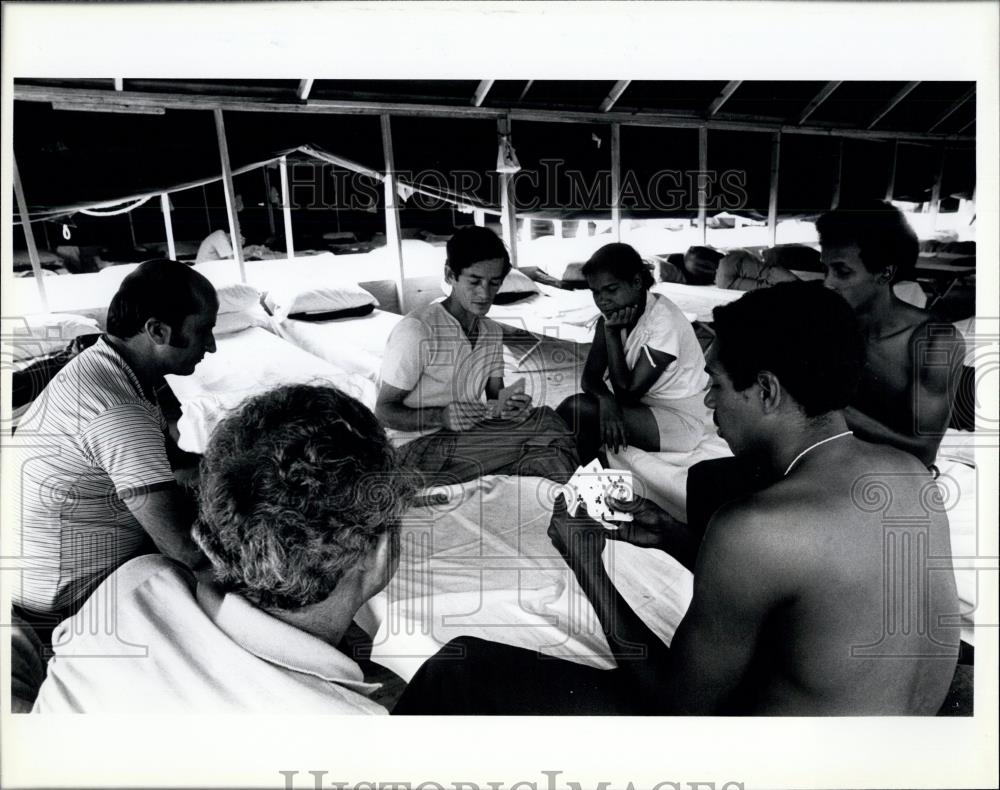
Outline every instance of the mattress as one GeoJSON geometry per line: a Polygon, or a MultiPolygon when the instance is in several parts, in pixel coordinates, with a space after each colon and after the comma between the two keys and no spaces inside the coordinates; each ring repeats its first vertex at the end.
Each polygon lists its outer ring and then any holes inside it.
{"type": "Polygon", "coordinates": [[[312,322],[290,319],[275,323],[275,331],[283,338],[300,348],[350,373],[361,375],[374,382],[378,379],[385,347],[392,329],[402,320],[402,316],[377,309],[366,316],[312,322]]]}
{"type": "Polygon", "coordinates": [[[712,286],[696,286],[674,283],[657,283],[650,289],[654,292],[667,297],[692,321],[710,322],[713,320],[712,311],[714,307],[727,304],[740,298],[745,292],[737,290],[723,289],[712,286]]]}
{"type": "Polygon", "coordinates": [[[260,327],[254,327],[216,338],[217,352],[206,356],[190,376],[167,375],[165,379],[180,403],[182,414],[178,424],[180,449],[193,453],[203,453],[210,437],[217,424],[246,399],[285,384],[305,383],[335,386],[373,409],[375,400],[375,384],[364,376],[349,372],[324,361],[260,327]]]}
{"type": "MultiPolygon", "coordinates": [[[[558,484],[535,477],[487,476],[469,483],[437,489],[447,500],[441,505],[411,509],[403,518],[400,567],[387,589],[365,604],[355,620],[373,637],[372,659],[392,670],[408,682],[423,662],[449,641],[460,636],[472,636],[540,652],[574,662],[609,669],[615,664],[594,610],[561,555],[546,536],[558,484]]],[[[624,598],[656,635],[668,645],[690,602],[693,588],[693,575],[664,552],[609,541],[603,557],[606,569],[624,598]]]]}

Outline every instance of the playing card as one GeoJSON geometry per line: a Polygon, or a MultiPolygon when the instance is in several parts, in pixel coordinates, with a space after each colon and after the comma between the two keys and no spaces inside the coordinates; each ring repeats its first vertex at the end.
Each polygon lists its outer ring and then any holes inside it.
{"type": "Polygon", "coordinates": [[[602,470],[588,475],[581,481],[582,493],[589,514],[592,518],[608,521],[633,521],[632,515],[614,508],[609,501],[610,498],[632,501],[634,486],[631,472],[623,470],[602,470]]]}
{"type": "Polygon", "coordinates": [[[511,395],[524,393],[526,384],[524,377],[521,377],[508,386],[502,389],[498,396],[496,408],[498,416],[502,415],[505,406],[508,399],[511,395]]]}

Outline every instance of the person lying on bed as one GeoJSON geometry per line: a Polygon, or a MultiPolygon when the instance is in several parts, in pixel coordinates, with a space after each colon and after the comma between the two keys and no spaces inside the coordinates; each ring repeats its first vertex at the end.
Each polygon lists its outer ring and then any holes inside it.
{"type": "Polygon", "coordinates": [[[564,510],[555,512],[549,531],[595,608],[618,666],[611,671],[566,664],[536,653],[472,639],[450,645],[418,671],[396,709],[402,713],[576,713],[802,715],[934,715],[948,692],[958,654],[957,600],[947,519],[941,508],[927,507],[934,481],[913,455],[852,437],[843,413],[864,361],[857,323],[848,305],[816,283],[789,283],[750,293],[714,311],[718,342],[709,349],[707,367],[713,381],[705,401],[714,408],[720,434],[739,457],[751,456],[771,469],[776,483],[753,495],[730,503],[713,517],[697,558],[692,601],[667,648],[618,594],[601,559],[607,538],[636,539],[627,523],[614,533],[588,517],[568,518],[564,510]]]}
{"type": "MultiPolygon", "coordinates": [[[[865,364],[858,389],[844,413],[849,427],[865,440],[887,444],[910,453],[932,470],[937,450],[950,421],[954,392],[959,382],[964,354],[964,338],[949,324],[935,323],[930,313],[901,301],[892,290],[894,282],[911,278],[919,250],[918,239],[900,211],[886,202],[874,201],[824,213],[817,221],[825,286],[842,296],[855,311],[865,339],[865,364]]],[[[713,511],[730,498],[746,493],[768,482],[763,470],[748,468],[731,458],[698,463],[690,471],[688,481],[688,522],[696,528],[702,528],[713,511]]]]}
{"type": "Polygon", "coordinates": [[[703,402],[703,391],[707,383],[703,354],[692,325],[669,299],[649,291],[654,279],[637,252],[627,244],[613,243],[600,248],[582,268],[601,314],[581,380],[582,393],[567,398],[558,408],[559,415],[574,429],[581,462],[586,463],[596,457],[602,446],[615,450],[630,446],[649,451],[689,451],[698,444],[711,417],[703,402]]]}
{"type": "Polygon", "coordinates": [[[395,452],[373,414],[360,403],[330,386],[290,385],[254,397],[215,429],[205,455],[194,536],[211,562],[212,574],[196,577],[182,565],[162,555],[143,556],[124,565],[97,590],[90,604],[56,630],[57,646],[34,707],[35,713],[306,713],[383,714],[387,711],[368,697],[378,686],[366,683],[360,666],[337,648],[361,605],[385,587],[398,565],[399,518],[413,494],[412,476],[399,473],[395,452]]]}
{"type": "Polygon", "coordinates": [[[504,243],[489,229],[472,227],[459,230],[447,243],[444,276],[452,290],[449,297],[409,313],[394,328],[388,340],[382,364],[376,415],[388,426],[391,439],[401,448],[401,462],[424,473],[427,485],[464,482],[486,474],[536,475],[566,483],[578,464],[573,438],[560,418],[548,407],[532,408],[530,396],[522,392],[509,395],[498,412],[498,397],[504,389],[502,335],[499,325],[485,317],[511,265],[504,243]]]}
{"type": "Polygon", "coordinates": [[[169,461],[167,426],[153,390],[165,374],[190,375],[205,354],[215,352],[214,328],[219,301],[211,282],[188,266],[169,260],[146,261],[123,280],[108,309],[106,334],[62,368],[22,418],[17,431],[18,441],[31,439],[38,449],[19,448],[20,545],[25,564],[12,598],[27,614],[24,619],[34,623],[36,614],[59,618],[70,615],[102,579],[125,561],[148,548],[149,539],[165,554],[193,566],[204,558],[189,536],[195,510],[190,499],[178,486],[169,461]]]}

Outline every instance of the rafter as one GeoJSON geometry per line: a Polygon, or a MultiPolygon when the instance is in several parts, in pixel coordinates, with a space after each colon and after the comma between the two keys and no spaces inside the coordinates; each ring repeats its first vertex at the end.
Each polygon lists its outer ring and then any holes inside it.
{"type": "Polygon", "coordinates": [[[870,130],[887,115],[904,99],[920,84],[920,81],[906,83],[903,88],[892,97],[888,103],[869,123],[866,128],[870,130]]]}
{"type": "Polygon", "coordinates": [[[975,86],[959,98],[927,131],[933,132],[959,109],[975,96],[976,92],[975,86]]]}
{"type": "Polygon", "coordinates": [[[300,80],[296,92],[297,98],[301,101],[306,101],[313,86],[314,78],[304,79],[300,80]]]}
{"type": "Polygon", "coordinates": [[[487,94],[494,84],[494,80],[481,80],[477,87],[471,103],[475,107],[481,106],[487,94]]]}
{"type": "Polygon", "coordinates": [[[832,81],[827,83],[809,103],[800,115],[796,121],[796,125],[801,126],[836,90],[843,83],[839,81],[832,81]]]}
{"type": "Polygon", "coordinates": [[[616,82],[609,93],[600,104],[599,111],[603,113],[610,111],[615,104],[624,92],[630,83],[629,79],[616,82]]]}
{"type": "Polygon", "coordinates": [[[517,100],[519,102],[523,101],[528,92],[532,86],[534,81],[532,80],[527,80],[525,86],[521,92],[517,100]]]}
{"type": "Polygon", "coordinates": [[[712,102],[708,109],[707,114],[709,118],[713,117],[732,96],[742,83],[741,79],[728,82],[721,92],[712,102]]]}

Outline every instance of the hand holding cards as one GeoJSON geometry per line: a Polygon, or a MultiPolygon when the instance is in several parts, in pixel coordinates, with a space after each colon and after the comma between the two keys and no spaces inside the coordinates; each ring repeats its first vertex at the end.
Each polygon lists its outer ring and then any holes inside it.
{"type": "Polygon", "coordinates": [[[501,390],[495,403],[491,405],[491,417],[495,419],[509,419],[519,416],[530,407],[531,399],[525,392],[525,378],[521,377],[508,386],[501,390]]]}
{"type": "MultiPolygon", "coordinates": [[[[575,516],[581,505],[585,507],[590,517],[605,522],[628,522],[633,520],[632,515],[614,508],[612,500],[632,502],[634,494],[633,476],[631,471],[623,470],[605,470],[596,459],[584,467],[579,467],[562,490],[570,516],[575,516]]],[[[608,529],[618,529],[614,524],[604,523],[608,529]]]]}

